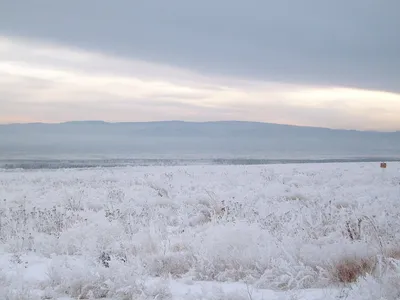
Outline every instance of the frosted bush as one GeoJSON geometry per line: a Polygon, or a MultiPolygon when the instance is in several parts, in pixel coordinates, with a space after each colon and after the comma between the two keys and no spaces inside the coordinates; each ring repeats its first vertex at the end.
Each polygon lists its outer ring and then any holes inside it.
{"type": "Polygon", "coordinates": [[[367,277],[361,278],[359,280],[352,288],[346,292],[347,299],[362,300],[373,300],[377,299],[382,300],[398,300],[400,297],[400,273],[390,273],[388,274],[384,274],[382,277],[378,278],[368,275],[367,277]]]}
{"type": "Polygon", "coordinates": [[[193,249],[196,260],[196,277],[203,280],[218,280],[223,281],[227,280],[234,281],[249,278],[257,278],[268,265],[271,257],[276,254],[277,249],[274,238],[267,232],[260,231],[257,224],[249,224],[242,222],[211,226],[201,234],[199,234],[193,242],[193,249]]]}
{"type": "Polygon", "coordinates": [[[157,295],[157,299],[170,299],[170,293],[166,285],[162,281],[155,282],[150,286],[146,286],[134,266],[128,266],[115,262],[108,268],[97,267],[91,266],[81,260],[72,260],[67,257],[53,260],[48,272],[49,283],[58,294],[63,294],[80,299],[87,299],[90,297],[98,298],[113,297],[120,299],[154,299],[157,295]]]}
{"type": "MultiPolygon", "coordinates": [[[[6,201],[0,201],[0,249],[4,255],[31,255],[53,264],[49,271],[49,281],[28,285],[33,289],[46,289],[46,283],[57,293],[88,297],[110,296],[121,297],[168,297],[169,293],[160,288],[159,295],[141,283],[139,279],[149,276],[174,279],[187,278],[204,281],[245,282],[256,287],[286,290],[335,286],[342,286],[337,277],[337,267],[342,261],[384,258],[399,259],[400,192],[395,169],[388,169],[386,177],[382,177],[375,165],[330,165],[321,167],[312,165],[294,166],[241,166],[154,168],[130,168],[112,169],[0,173],[0,189],[6,201]],[[58,262],[64,254],[68,259],[58,262]]],[[[391,299],[397,295],[396,283],[398,272],[394,259],[391,264],[378,264],[371,273],[363,272],[350,287],[387,286],[386,298],[391,299]]],[[[30,265],[21,264],[22,272],[33,273],[30,265]]],[[[223,292],[220,299],[234,297],[223,292]]],[[[14,273],[9,272],[7,277],[18,278],[14,273]]],[[[0,267],[7,266],[0,260],[0,267]]]]}
{"type": "Polygon", "coordinates": [[[310,288],[324,281],[327,282],[328,280],[326,272],[321,268],[314,268],[297,262],[298,266],[287,260],[281,259],[272,260],[270,264],[259,279],[256,281],[255,286],[259,288],[263,288],[283,290],[298,289],[310,288]]]}
{"type": "Polygon", "coordinates": [[[175,277],[180,277],[186,274],[194,267],[195,263],[195,259],[192,254],[183,252],[179,252],[175,253],[169,253],[162,255],[156,255],[150,256],[143,260],[144,264],[149,273],[149,275],[158,277],[161,276],[171,275],[175,277]]]}

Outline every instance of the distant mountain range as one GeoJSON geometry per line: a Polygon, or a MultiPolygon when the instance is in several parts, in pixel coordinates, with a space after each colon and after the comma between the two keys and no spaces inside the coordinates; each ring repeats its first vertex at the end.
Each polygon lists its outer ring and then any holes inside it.
{"type": "Polygon", "coordinates": [[[25,158],[101,158],[211,158],[231,157],[244,158],[312,158],[321,157],[338,158],[361,157],[400,157],[400,132],[384,132],[345,130],[272,124],[266,123],[231,121],[209,122],[191,122],[175,121],[153,122],[111,123],[100,121],[82,121],[54,124],[37,123],[0,125],[0,159],[25,158]]]}
{"type": "Polygon", "coordinates": [[[216,128],[218,134],[222,134],[230,132],[243,133],[262,134],[262,135],[274,133],[292,133],[294,132],[303,134],[326,133],[341,133],[339,134],[360,133],[391,134],[399,134],[400,131],[387,132],[377,131],[366,131],[352,130],[334,129],[304,126],[287,125],[257,122],[235,121],[221,121],[199,122],[173,121],[137,122],[116,122],[114,123],[102,121],[71,121],[60,123],[26,123],[0,124],[0,132],[27,130],[35,132],[58,132],[63,133],[75,130],[79,128],[90,132],[97,129],[107,130],[107,132],[132,133],[143,133],[143,132],[155,134],[165,133],[172,134],[194,133],[203,134],[215,134],[216,128]]]}

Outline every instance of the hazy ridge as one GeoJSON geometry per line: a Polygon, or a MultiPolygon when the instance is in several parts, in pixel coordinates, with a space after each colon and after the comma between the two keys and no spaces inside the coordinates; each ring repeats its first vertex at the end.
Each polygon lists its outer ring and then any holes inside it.
{"type": "Polygon", "coordinates": [[[194,160],[210,163],[233,163],[240,160],[244,163],[284,161],[353,160],[384,159],[391,160],[400,159],[400,132],[383,132],[344,130],[336,130],[323,128],[303,127],[263,123],[230,121],[201,123],[173,121],[159,122],[113,123],[98,121],[85,121],[83,122],[69,122],[57,124],[45,124],[41,123],[0,125],[0,159],[3,163],[12,161],[17,162],[22,160],[35,161],[82,161],[87,164],[87,160],[100,160],[102,164],[139,163],[164,163],[173,164],[179,161],[189,163],[194,160]]]}

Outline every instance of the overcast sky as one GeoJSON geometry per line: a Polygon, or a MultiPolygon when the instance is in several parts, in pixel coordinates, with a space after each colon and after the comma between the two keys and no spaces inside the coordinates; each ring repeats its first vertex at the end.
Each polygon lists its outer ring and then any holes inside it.
{"type": "Polygon", "coordinates": [[[177,0],[135,0],[117,1],[93,0],[45,1],[0,0],[0,123],[21,122],[56,122],[72,120],[136,121],[177,119],[192,121],[219,120],[243,120],[354,129],[400,130],[400,0],[337,0],[333,1],[315,0],[262,0],[205,0],[199,1],[177,0]]]}

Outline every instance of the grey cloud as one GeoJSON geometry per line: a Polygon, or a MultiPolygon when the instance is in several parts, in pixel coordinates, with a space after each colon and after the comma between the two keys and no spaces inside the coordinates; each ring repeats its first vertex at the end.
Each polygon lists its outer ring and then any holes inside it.
{"type": "Polygon", "coordinates": [[[396,0],[378,1],[374,0],[332,1],[305,0],[301,1],[224,0],[214,1],[210,0],[196,1],[176,0],[164,1],[146,0],[130,1],[126,0],[114,1],[103,0],[37,1],[10,0],[0,2],[0,34],[46,39],[60,43],[132,58],[180,66],[207,73],[298,83],[340,85],[400,92],[400,20],[399,16],[400,2],[396,0]]]}

